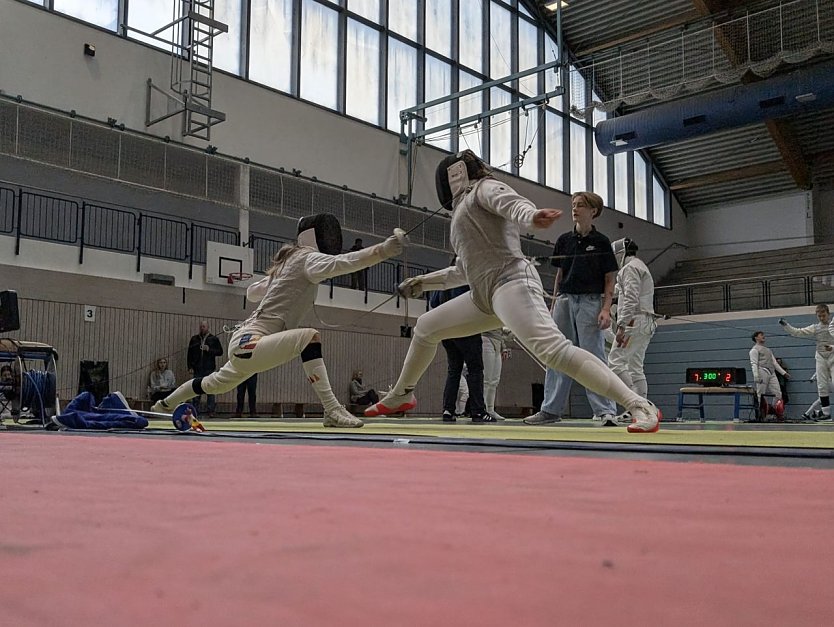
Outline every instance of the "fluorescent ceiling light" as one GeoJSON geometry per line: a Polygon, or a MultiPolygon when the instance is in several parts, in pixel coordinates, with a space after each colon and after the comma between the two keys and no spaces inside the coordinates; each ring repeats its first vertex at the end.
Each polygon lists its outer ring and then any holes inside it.
{"type": "Polygon", "coordinates": [[[609,143],[615,146],[620,147],[628,145],[627,141],[623,139],[618,138],[613,140],[609,143]]]}
{"type": "Polygon", "coordinates": [[[559,8],[567,8],[568,4],[567,0],[555,0],[544,5],[544,8],[551,11],[555,11],[559,8]]]}

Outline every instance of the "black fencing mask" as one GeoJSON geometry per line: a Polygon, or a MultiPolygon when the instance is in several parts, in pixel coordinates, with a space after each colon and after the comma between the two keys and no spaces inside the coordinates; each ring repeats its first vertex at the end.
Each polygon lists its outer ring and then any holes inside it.
{"type": "Polygon", "coordinates": [[[299,245],[312,247],[325,254],[336,255],[342,253],[342,234],[340,224],[335,215],[328,213],[323,213],[299,219],[297,231],[298,236],[297,240],[299,245]]]}

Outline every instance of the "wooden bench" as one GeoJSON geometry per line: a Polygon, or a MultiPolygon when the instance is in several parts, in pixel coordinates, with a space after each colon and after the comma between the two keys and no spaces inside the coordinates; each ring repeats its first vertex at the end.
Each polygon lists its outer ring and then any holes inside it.
{"type": "Polygon", "coordinates": [[[704,407],[704,396],[729,395],[734,396],[733,413],[733,418],[738,420],[741,408],[756,410],[757,407],[755,389],[749,386],[704,387],[694,386],[680,388],[678,399],[678,406],[677,421],[683,421],[683,409],[698,409],[700,421],[705,422],[704,407]],[[697,402],[687,402],[686,396],[697,396],[697,402]],[[746,397],[746,402],[742,403],[742,396],[746,397]]]}

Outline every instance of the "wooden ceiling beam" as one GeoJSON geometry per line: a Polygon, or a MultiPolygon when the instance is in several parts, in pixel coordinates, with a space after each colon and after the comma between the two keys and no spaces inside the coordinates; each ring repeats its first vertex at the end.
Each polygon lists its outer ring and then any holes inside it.
{"type": "Polygon", "coordinates": [[[670,185],[670,191],[678,191],[700,187],[715,184],[756,177],[779,172],[783,172],[786,168],[785,163],[780,160],[735,168],[682,180],[670,185]]]}

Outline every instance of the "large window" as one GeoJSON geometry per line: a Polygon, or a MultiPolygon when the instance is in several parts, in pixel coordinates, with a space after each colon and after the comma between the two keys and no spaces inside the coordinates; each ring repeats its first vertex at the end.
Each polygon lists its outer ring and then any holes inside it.
{"type": "Polygon", "coordinates": [[[347,6],[349,10],[377,23],[380,21],[380,0],[348,0],[348,4],[347,6]]]}
{"type": "Polygon", "coordinates": [[[512,23],[510,11],[493,2],[490,5],[490,35],[489,39],[490,45],[490,76],[494,79],[502,78],[512,73],[511,27],[512,23]]]}
{"type": "Polygon", "coordinates": [[[460,2],[459,9],[459,49],[458,56],[461,64],[480,73],[483,69],[483,43],[484,39],[483,26],[483,6],[481,2],[460,2]]]}
{"type": "MultiPolygon", "coordinates": [[[[149,34],[155,33],[161,27],[172,22],[174,16],[175,0],[131,0],[128,5],[128,23],[130,27],[149,34]]],[[[177,27],[170,27],[156,34],[154,39],[131,31],[130,36],[151,45],[171,50],[171,46],[159,41],[159,38],[172,43],[176,38],[178,43],[182,43],[182,29],[181,25],[177,27]]]]}
{"type": "Polygon", "coordinates": [[[253,80],[289,93],[293,92],[292,77],[293,48],[292,43],[293,4],[292,0],[251,0],[251,26],[249,48],[249,78],[253,80]]]}
{"type": "Polygon", "coordinates": [[[588,187],[587,182],[587,175],[586,126],[571,121],[570,126],[570,156],[571,192],[586,191],[588,187]]]}
{"type": "Polygon", "coordinates": [[[425,4],[426,20],[425,33],[426,47],[439,53],[447,57],[451,57],[451,3],[447,0],[426,0],[425,4]]]}
{"type": "Polygon", "coordinates": [[[215,19],[228,25],[228,32],[217,36],[214,40],[213,59],[214,66],[235,74],[241,74],[241,0],[215,0],[215,19]]]}
{"type": "Polygon", "coordinates": [[[546,127],[545,146],[546,146],[545,167],[545,184],[550,187],[557,189],[563,189],[564,172],[563,165],[563,118],[555,112],[548,110],[545,117],[546,127]]]}
{"type": "MultiPolygon", "coordinates": [[[[484,139],[484,124],[480,122],[469,122],[461,131],[459,149],[470,148],[480,156],[485,156],[483,151],[484,139]]],[[[459,119],[464,119],[481,113],[484,109],[483,103],[484,93],[482,91],[460,98],[458,103],[459,119]]],[[[459,91],[464,91],[482,84],[481,80],[471,74],[461,71],[459,75],[459,91]]]]}
{"type": "MultiPolygon", "coordinates": [[[[535,25],[530,23],[523,19],[519,19],[518,34],[518,70],[522,71],[533,68],[539,65],[538,58],[538,30],[535,25]]],[[[519,90],[526,95],[534,95],[539,93],[539,74],[533,74],[519,80],[519,90]]]]}
{"type": "Polygon", "coordinates": [[[304,0],[302,13],[300,97],[333,109],[337,109],[338,99],[337,81],[338,75],[338,15],[335,10],[326,7],[313,0],[304,0]]]}
{"type": "Polygon", "coordinates": [[[417,19],[417,7],[418,3],[413,0],[388,0],[388,25],[390,30],[410,39],[416,42],[417,38],[418,17],[417,19]]]}
{"type": "MultiPolygon", "coordinates": [[[[609,201],[608,187],[609,183],[608,158],[600,153],[596,145],[596,142],[592,140],[593,180],[593,191],[602,197],[605,206],[610,206],[609,201]]],[[[595,109],[593,117],[594,121],[594,127],[599,122],[606,119],[607,115],[603,112],[595,109]]]]}
{"type": "Polygon", "coordinates": [[[380,36],[378,31],[353,20],[348,20],[347,45],[346,96],[346,113],[350,115],[374,124],[379,124],[380,52],[380,36]]]}
{"type": "Polygon", "coordinates": [[[400,121],[399,114],[401,110],[412,107],[417,103],[416,97],[417,53],[415,48],[394,39],[390,39],[388,45],[388,71],[387,116],[386,123],[389,130],[400,131],[400,121]]]}
{"type": "MultiPolygon", "coordinates": [[[[425,92],[426,102],[451,94],[451,68],[449,64],[427,55],[426,60],[425,83],[425,92]]],[[[426,120],[425,125],[427,129],[449,123],[451,119],[451,102],[447,102],[431,108],[426,111],[426,120]]],[[[451,150],[450,130],[445,130],[428,137],[427,142],[442,149],[451,150]]]]}
{"type": "Polygon", "coordinates": [[[666,191],[659,178],[653,174],[653,223],[666,227],[670,226],[668,216],[669,216],[668,197],[666,191]]]}
{"type": "Polygon", "coordinates": [[[111,30],[116,31],[118,19],[118,8],[119,0],[54,0],[54,9],[58,11],[85,21],[111,30]]]}
{"type": "MultiPolygon", "coordinates": [[[[512,171],[512,121],[513,113],[505,112],[492,117],[490,132],[490,162],[493,167],[508,171],[512,171]]],[[[511,94],[500,88],[494,87],[490,89],[491,108],[495,109],[511,103],[511,94]]]]}
{"type": "Polygon", "coordinates": [[[519,118],[518,129],[518,138],[519,154],[522,155],[519,170],[519,176],[534,181],[539,181],[539,134],[539,127],[543,112],[539,107],[524,112],[519,118]]]}
{"type": "Polygon", "coordinates": [[[634,152],[634,188],[635,216],[644,220],[648,220],[647,174],[647,164],[645,159],[640,153],[634,152]]]}
{"type": "Polygon", "coordinates": [[[615,195],[614,208],[618,211],[625,213],[629,212],[628,166],[628,153],[616,153],[614,158],[615,172],[615,195]]]}

